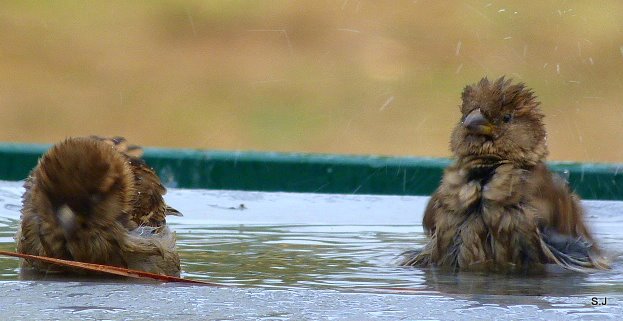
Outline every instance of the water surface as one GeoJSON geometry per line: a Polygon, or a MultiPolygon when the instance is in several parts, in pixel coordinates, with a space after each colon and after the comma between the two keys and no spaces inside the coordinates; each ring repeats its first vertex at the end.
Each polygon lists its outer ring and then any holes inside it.
{"type": "MultiPolygon", "coordinates": [[[[211,311],[203,316],[215,319],[293,318],[297,319],[333,316],[339,319],[362,318],[398,319],[419,316],[446,319],[505,316],[512,319],[519,316],[552,319],[575,317],[603,319],[623,315],[623,263],[617,250],[623,248],[623,202],[585,201],[589,223],[596,237],[613,257],[613,270],[583,274],[563,271],[554,268],[545,276],[514,276],[477,273],[448,273],[425,269],[396,267],[397,255],[406,250],[421,246],[427,241],[420,224],[426,197],[373,196],[190,190],[172,189],[166,197],[168,202],[183,213],[185,217],[170,217],[170,224],[177,233],[184,277],[205,280],[235,287],[210,288],[191,286],[140,284],[117,280],[113,282],[86,280],[69,281],[41,280],[20,281],[17,259],[0,257],[1,305],[14,306],[15,317],[43,309],[62,319],[98,318],[108,315],[131,316],[141,309],[127,305],[150,306],[156,302],[165,309],[157,312],[169,318],[195,316],[199,319],[198,306],[211,311]],[[593,306],[593,297],[600,303],[607,304],[593,306]],[[46,300],[36,299],[42,294],[46,300]]],[[[21,186],[17,183],[1,182],[0,187],[0,249],[15,250],[13,235],[19,223],[21,186]]]]}

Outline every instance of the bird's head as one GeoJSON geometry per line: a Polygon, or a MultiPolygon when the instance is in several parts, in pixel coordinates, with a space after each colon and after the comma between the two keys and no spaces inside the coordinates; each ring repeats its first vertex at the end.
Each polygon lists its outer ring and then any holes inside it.
{"type": "Polygon", "coordinates": [[[539,104],[533,92],[521,83],[513,84],[511,80],[502,77],[491,83],[486,77],[477,83],[466,87],[462,94],[461,117],[452,134],[451,141],[451,150],[457,158],[473,157],[491,158],[516,163],[522,166],[531,166],[545,159],[547,155],[546,132],[542,121],[543,115],[538,108],[539,104]]]}

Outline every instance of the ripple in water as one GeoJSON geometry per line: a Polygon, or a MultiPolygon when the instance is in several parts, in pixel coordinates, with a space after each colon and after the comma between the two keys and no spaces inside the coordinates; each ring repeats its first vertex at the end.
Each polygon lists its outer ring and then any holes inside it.
{"type": "MultiPolygon", "coordinates": [[[[184,277],[201,279],[229,285],[270,288],[332,290],[402,293],[440,294],[457,298],[476,299],[481,302],[486,298],[507,296],[516,302],[518,296],[533,304],[543,304],[542,296],[582,296],[620,292],[623,287],[623,263],[615,256],[613,270],[584,274],[561,271],[554,271],[545,276],[513,276],[472,273],[443,273],[433,270],[396,267],[397,256],[403,251],[424,245],[426,239],[419,224],[426,198],[418,197],[388,197],[345,196],[340,202],[339,195],[331,195],[173,190],[167,196],[167,202],[184,213],[184,217],[170,217],[170,224],[177,232],[179,252],[183,263],[184,277]],[[228,209],[231,205],[245,203],[246,210],[242,211],[228,209]]],[[[608,249],[615,250],[623,247],[623,237],[619,232],[623,227],[623,222],[609,211],[614,207],[623,208],[623,204],[614,202],[588,202],[589,222],[600,240],[608,240],[603,245],[608,249]]],[[[0,217],[0,250],[14,250],[13,236],[17,227],[14,211],[19,210],[15,205],[5,204],[0,217]]],[[[17,260],[10,258],[0,258],[0,280],[18,280],[17,260]]]]}

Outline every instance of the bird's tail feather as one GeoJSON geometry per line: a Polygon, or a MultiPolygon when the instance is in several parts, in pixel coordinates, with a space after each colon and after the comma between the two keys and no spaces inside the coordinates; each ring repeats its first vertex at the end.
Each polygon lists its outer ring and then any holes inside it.
{"type": "Polygon", "coordinates": [[[609,265],[608,260],[602,256],[592,243],[580,236],[574,237],[560,234],[550,229],[547,229],[539,232],[541,247],[547,259],[559,265],[564,268],[575,271],[584,272],[599,269],[608,269],[609,265]]]}
{"type": "Polygon", "coordinates": [[[427,267],[431,265],[431,254],[427,247],[421,249],[409,250],[404,252],[400,254],[401,259],[399,263],[399,266],[427,267]]]}

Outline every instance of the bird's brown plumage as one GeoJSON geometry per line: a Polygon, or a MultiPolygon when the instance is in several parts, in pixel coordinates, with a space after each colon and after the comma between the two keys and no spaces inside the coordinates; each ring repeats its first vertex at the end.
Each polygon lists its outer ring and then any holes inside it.
{"type": "Polygon", "coordinates": [[[454,270],[541,271],[544,264],[555,263],[572,270],[584,270],[588,268],[606,268],[607,264],[584,222],[582,209],[577,195],[571,192],[563,179],[550,172],[544,162],[547,155],[546,134],[539,105],[533,92],[520,83],[515,85],[503,77],[493,82],[484,77],[479,83],[465,87],[462,94],[461,119],[452,132],[450,146],[456,161],[446,169],[439,188],[433,194],[425,210],[423,225],[430,238],[429,242],[422,250],[406,252],[402,265],[447,267],[454,270]]]}
{"type": "MultiPolygon", "coordinates": [[[[22,222],[16,238],[18,252],[92,263],[106,264],[174,276],[180,274],[180,262],[175,247],[175,236],[166,225],[166,214],[180,214],[165,204],[163,197],[165,190],[156,174],[139,158],[142,154],[140,147],[128,145],[122,137],[107,138],[93,136],[78,138],[70,138],[52,147],[41,159],[25,182],[25,192],[23,196],[22,222]]],[[[23,262],[26,266],[42,272],[68,271],[44,263],[32,260],[23,262]]]]}

